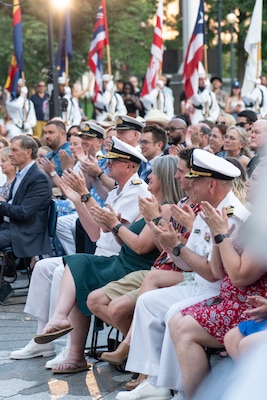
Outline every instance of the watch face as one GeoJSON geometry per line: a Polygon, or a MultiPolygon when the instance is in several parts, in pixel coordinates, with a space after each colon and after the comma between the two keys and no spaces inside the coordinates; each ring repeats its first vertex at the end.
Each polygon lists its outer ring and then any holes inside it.
{"type": "Polygon", "coordinates": [[[180,252],[180,249],[176,247],[175,247],[172,252],[175,256],[179,256],[180,252]]]}
{"type": "Polygon", "coordinates": [[[82,202],[86,202],[91,196],[90,194],[86,194],[81,196],[81,200],[82,202]]]}
{"type": "Polygon", "coordinates": [[[179,256],[180,254],[181,249],[185,246],[184,245],[183,243],[179,243],[176,247],[173,248],[172,252],[175,256],[179,256]]]}

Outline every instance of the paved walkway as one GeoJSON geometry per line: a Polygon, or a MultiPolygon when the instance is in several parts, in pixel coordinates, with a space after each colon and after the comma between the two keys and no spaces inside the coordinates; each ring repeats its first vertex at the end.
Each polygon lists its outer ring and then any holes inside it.
{"type": "MultiPolygon", "coordinates": [[[[0,400],[8,399],[17,400],[46,400],[50,399],[55,400],[88,399],[101,399],[110,400],[115,399],[117,392],[124,389],[124,383],[131,378],[131,374],[118,372],[115,368],[107,363],[97,361],[93,358],[89,358],[88,361],[91,365],[90,371],[76,374],[53,375],[51,371],[45,369],[45,363],[50,358],[38,358],[26,360],[13,360],[9,359],[9,353],[13,350],[23,347],[36,333],[37,324],[35,319],[28,315],[23,313],[24,304],[11,304],[13,305],[0,306],[0,400]]],[[[104,330],[100,332],[98,342],[102,345],[106,344],[108,328],[104,330]]],[[[25,302],[26,297],[9,298],[7,303],[25,302]]],[[[61,338],[56,343],[56,347],[59,352],[65,343],[65,339],[61,338]]],[[[89,334],[88,343],[90,344],[91,340],[89,334]]]]}
{"type": "MultiPolygon", "coordinates": [[[[51,371],[45,369],[45,363],[50,358],[37,358],[26,360],[13,360],[9,359],[10,351],[24,347],[36,333],[37,323],[35,318],[23,313],[26,296],[8,298],[6,306],[0,305],[0,400],[10,399],[15,400],[56,400],[91,399],[98,400],[102,399],[109,400],[114,400],[118,391],[124,390],[124,383],[131,379],[131,374],[119,372],[115,367],[92,358],[88,358],[88,362],[91,366],[90,371],[74,374],[54,375],[51,371]]],[[[109,330],[106,326],[105,330],[99,332],[98,345],[106,345],[107,341],[107,335],[109,330]]],[[[212,365],[219,364],[217,376],[221,375],[221,367],[225,372],[224,363],[217,355],[213,358],[212,365]]],[[[65,339],[61,338],[55,342],[57,353],[65,346],[65,339]]],[[[87,345],[90,346],[91,342],[91,335],[89,334],[87,345]]],[[[19,283],[21,284],[21,280],[13,284],[14,288],[19,283]]],[[[212,400],[211,396],[210,398],[205,400],[212,400]]]]}

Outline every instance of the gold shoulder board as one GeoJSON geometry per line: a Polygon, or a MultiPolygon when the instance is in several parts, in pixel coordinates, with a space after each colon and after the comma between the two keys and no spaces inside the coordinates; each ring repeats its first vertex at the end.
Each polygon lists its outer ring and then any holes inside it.
{"type": "Polygon", "coordinates": [[[143,182],[139,179],[134,179],[130,182],[134,185],[139,185],[143,182]]]}
{"type": "Polygon", "coordinates": [[[226,213],[228,217],[230,217],[234,215],[234,206],[229,205],[229,206],[226,207],[226,213]]]}

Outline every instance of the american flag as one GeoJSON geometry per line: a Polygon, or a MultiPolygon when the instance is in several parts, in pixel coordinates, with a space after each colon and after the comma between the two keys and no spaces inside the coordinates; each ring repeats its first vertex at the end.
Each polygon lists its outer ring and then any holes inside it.
{"type": "Polygon", "coordinates": [[[204,0],[200,0],[200,3],[196,22],[193,33],[188,46],[184,64],[183,76],[184,80],[184,87],[186,98],[189,98],[198,91],[198,67],[203,58],[203,48],[206,40],[205,37],[204,7],[204,0]]]}
{"type": "Polygon", "coordinates": [[[163,58],[163,41],[162,37],[163,15],[163,5],[162,0],[159,0],[158,4],[156,25],[154,31],[153,41],[151,49],[151,54],[149,63],[146,74],[141,93],[141,96],[144,96],[150,93],[156,86],[158,78],[159,72],[160,74],[163,58]]]}
{"type": "Polygon", "coordinates": [[[106,7],[105,0],[101,0],[97,15],[96,22],[94,28],[94,32],[93,39],[90,46],[88,57],[88,64],[91,70],[95,76],[95,82],[94,89],[93,102],[97,101],[97,95],[102,89],[102,73],[103,55],[104,47],[108,45],[109,41],[108,36],[107,22],[106,11],[106,7]]]}

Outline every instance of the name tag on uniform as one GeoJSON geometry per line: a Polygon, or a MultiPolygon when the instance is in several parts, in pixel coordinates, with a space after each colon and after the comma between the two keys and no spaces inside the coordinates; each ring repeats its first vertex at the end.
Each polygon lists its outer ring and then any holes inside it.
{"type": "Polygon", "coordinates": [[[201,232],[201,230],[199,229],[195,229],[193,233],[194,233],[199,235],[201,232]]]}

